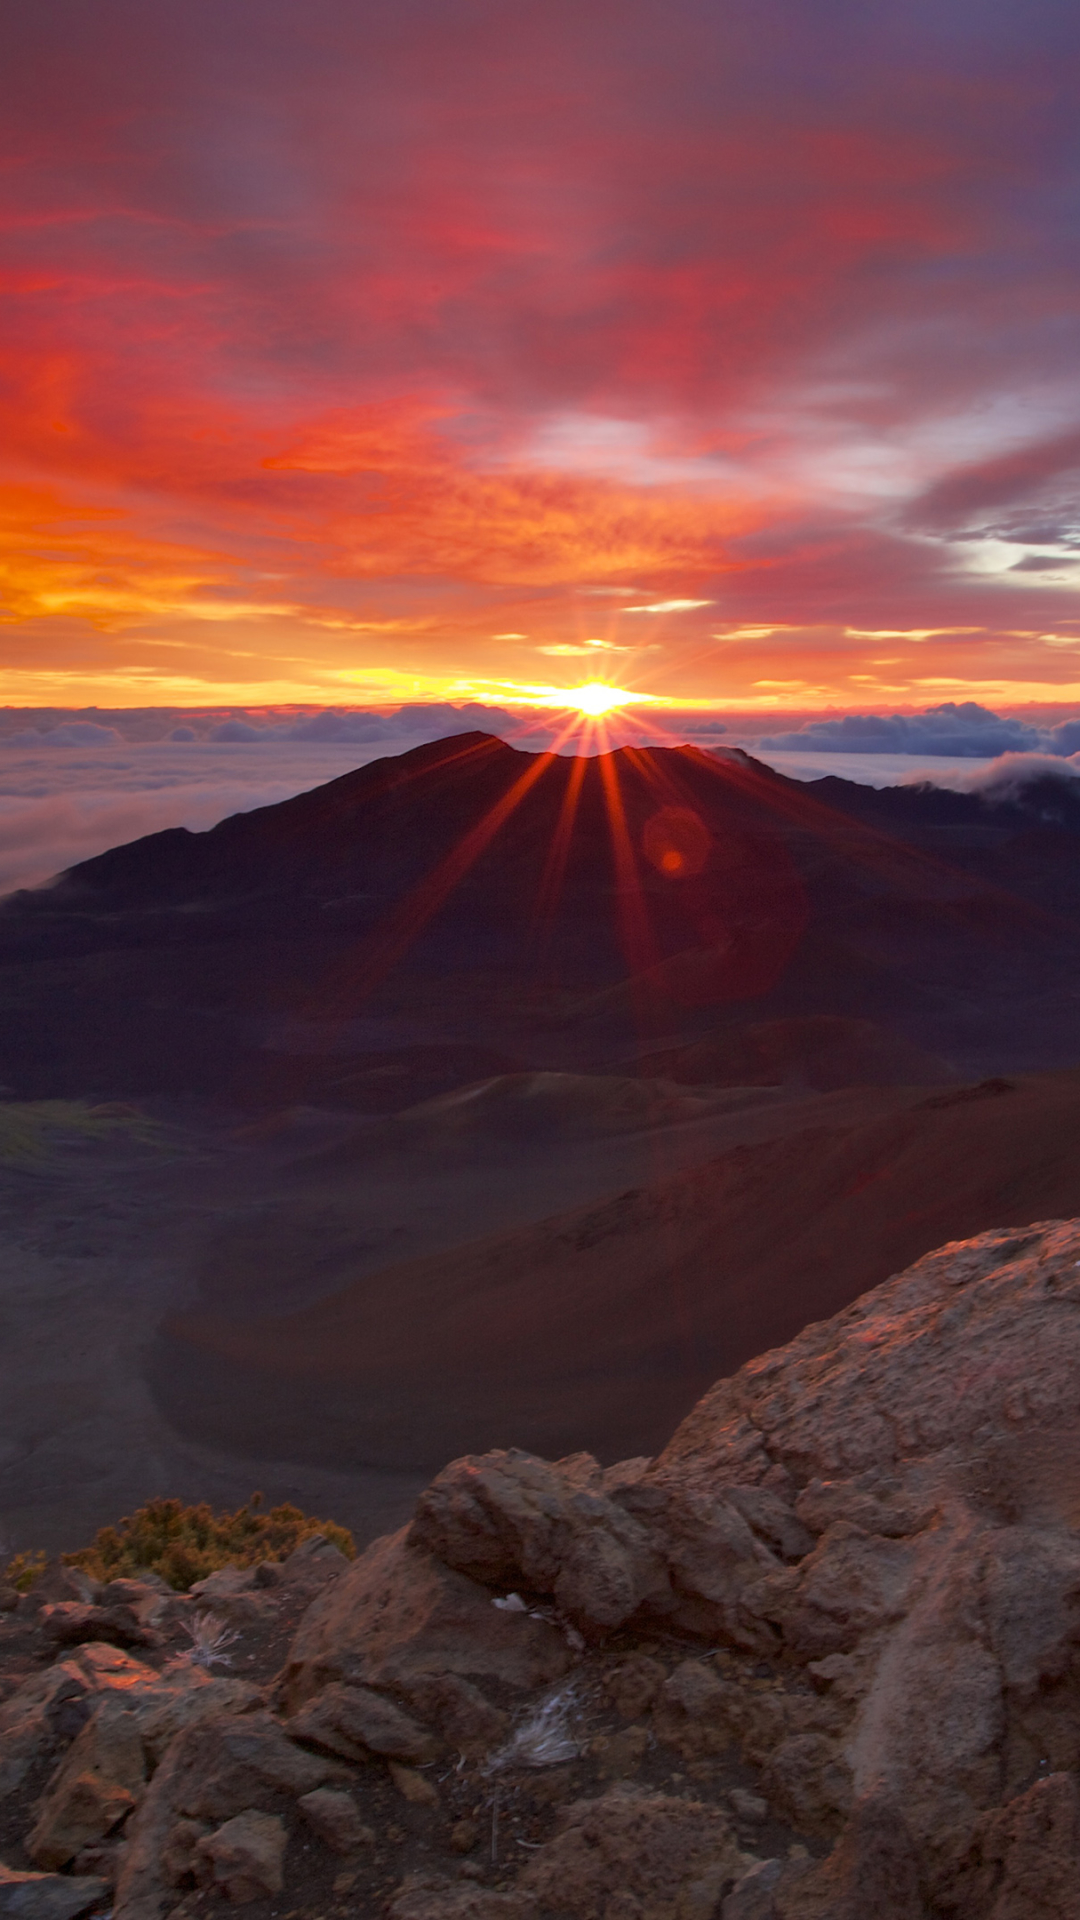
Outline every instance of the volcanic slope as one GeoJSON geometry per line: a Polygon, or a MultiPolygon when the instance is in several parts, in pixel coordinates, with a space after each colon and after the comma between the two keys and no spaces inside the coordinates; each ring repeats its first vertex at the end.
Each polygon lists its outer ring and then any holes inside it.
{"type": "MultiPolygon", "coordinates": [[[[758,1129],[732,1151],[620,1194],[428,1257],[373,1269],[295,1312],[252,1314],[253,1290],[234,1274],[229,1292],[211,1266],[200,1304],[166,1319],[148,1365],[158,1405],[177,1430],[236,1453],[277,1455],[341,1472],[358,1465],[424,1469],[461,1452],[512,1443],[554,1455],[585,1447],[603,1459],[652,1452],[709,1381],[838,1309],[944,1240],[1080,1211],[1080,1071],[937,1090],[860,1089],[800,1100],[781,1098],[742,1118],[758,1129]]],[[[283,1249],[312,1196],[285,1202],[251,1263],[269,1289],[275,1285],[275,1240],[283,1249]]],[[[339,1147],[312,1181],[348,1179],[348,1151],[339,1147]]],[[[405,1118],[407,1132],[435,1141],[431,1112],[405,1118]]]]}
{"type": "Polygon", "coordinates": [[[829,1017],[878,1022],[902,1043],[950,1061],[961,1075],[1053,1066],[1080,1056],[1080,1000],[1075,985],[1080,929],[1080,801],[1064,781],[1000,802],[924,789],[875,794],[843,782],[793,783],[737,752],[632,748],[586,760],[522,753],[491,737],[470,734],[382,761],[276,806],[233,817],[205,834],[176,829],[118,848],[0,907],[0,1074],[19,1097],[206,1095],[264,1109],[294,1101],[384,1110],[486,1073],[531,1068],[602,1071],[742,1025],[829,1017]]]}

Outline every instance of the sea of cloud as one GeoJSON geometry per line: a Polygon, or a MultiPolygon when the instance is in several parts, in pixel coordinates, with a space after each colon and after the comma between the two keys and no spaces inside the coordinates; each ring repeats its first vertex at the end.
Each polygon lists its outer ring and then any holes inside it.
{"type": "MultiPolygon", "coordinates": [[[[558,743],[557,723],[545,715],[525,717],[494,707],[413,706],[396,712],[248,713],[148,709],[122,712],[0,709],[0,893],[38,884],[110,847],[173,826],[203,831],[230,814],[276,803],[378,759],[447,735],[479,728],[533,751],[558,743]]],[[[812,781],[830,773],[879,787],[921,779],[964,789],[1008,790],[1047,770],[1065,778],[1080,777],[1080,721],[1039,728],[964,702],[911,716],[848,716],[811,721],[789,734],[758,737],[702,714],[662,715],[662,737],[708,746],[740,745],[791,777],[812,781]]],[[[612,744],[641,739],[640,724],[613,721],[608,736],[612,744]]]]}

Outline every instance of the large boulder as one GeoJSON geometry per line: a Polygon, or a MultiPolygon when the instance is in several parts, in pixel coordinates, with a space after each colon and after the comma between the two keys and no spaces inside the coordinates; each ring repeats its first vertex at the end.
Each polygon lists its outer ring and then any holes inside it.
{"type": "Polygon", "coordinates": [[[587,1456],[574,1456],[569,1462],[548,1463],[515,1449],[456,1461],[442,1472],[420,1498],[408,1539],[449,1566],[489,1584],[549,1593],[568,1618],[587,1628],[617,1628],[652,1597],[663,1605],[668,1589],[665,1567],[649,1530],[605,1491],[601,1469],[587,1456]]]}
{"type": "Polygon", "coordinates": [[[738,1892],[739,1910],[836,1915],[859,1912],[860,1885],[904,1917],[936,1909],[1003,1920],[1033,1901],[1040,1845],[1064,1887],[1076,1854],[1075,1798],[1080,1772],[1080,1402],[1080,1223],[1049,1223],[948,1245],[778,1351],[762,1355],[704,1397],[657,1460],[622,1479],[580,1459],[550,1464],[510,1451],[452,1463],[421,1498],[407,1548],[502,1596],[509,1587],[600,1644],[611,1629],[699,1634],[709,1660],[689,1658],[651,1691],[654,1734],[697,1767],[735,1747],[758,1769],[762,1792],[805,1834],[837,1842],[828,1862],[755,1870],[738,1892]],[[786,1681],[747,1678],[755,1654],[786,1681]]]}
{"type": "Polygon", "coordinates": [[[102,1696],[92,1715],[74,1741],[40,1805],[37,1819],[25,1843],[31,1859],[40,1867],[56,1869],[66,1866],[87,1843],[104,1838],[130,1814],[142,1793],[147,1773],[145,1753],[136,1717],[124,1697],[114,1692],[102,1696]]]}
{"type": "Polygon", "coordinates": [[[407,1529],[375,1543],[307,1610],[294,1640],[281,1686],[282,1703],[293,1713],[332,1681],[408,1693],[412,1687],[433,1675],[454,1674],[481,1687],[489,1680],[526,1695],[565,1673],[572,1659],[564,1635],[546,1621],[494,1608],[490,1589],[446,1565],[410,1540],[407,1529]]]}

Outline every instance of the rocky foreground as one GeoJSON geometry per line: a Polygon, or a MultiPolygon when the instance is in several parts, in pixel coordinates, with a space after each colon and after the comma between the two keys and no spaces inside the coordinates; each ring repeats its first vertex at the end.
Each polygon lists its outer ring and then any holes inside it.
{"type": "Polygon", "coordinates": [[[281,1566],[217,1573],[189,1598],[148,1579],[92,1589],[82,1575],[56,1570],[5,1614],[0,1636],[0,1916],[64,1920],[112,1907],[116,1920],[195,1919],[245,1905],[250,1918],[341,1914],[417,1920],[1073,1920],[1080,1897],[1080,1221],[990,1233],[946,1247],[713,1388],[658,1457],[602,1470],[586,1455],[551,1464],[514,1450],[456,1461],[421,1496],[412,1524],[351,1563],[315,1542],[281,1566]]]}

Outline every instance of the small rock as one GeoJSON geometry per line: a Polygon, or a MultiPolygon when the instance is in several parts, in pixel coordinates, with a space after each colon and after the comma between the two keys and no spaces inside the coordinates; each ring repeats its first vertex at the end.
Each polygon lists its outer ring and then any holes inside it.
{"type": "Polygon", "coordinates": [[[376,1837],[372,1829],[363,1822],[355,1802],[347,1792],[330,1788],[320,1788],[299,1798],[298,1804],[312,1828],[331,1849],[344,1855],[375,1843],[376,1837]]]}
{"type": "Polygon", "coordinates": [[[413,1804],[432,1807],[439,1804],[439,1794],[435,1784],[413,1768],[391,1761],[388,1769],[395,1785],[404,1798],[413,1804]]]}
{"type": "Polygon", "coordinates": [[[206,1882],[223,1890],[231,1901],[238,1904],[281,1892],[283,1884],[283,1863],[287,1837],[284,1823],[278,1816],[248,1809],[222,1825],[216,1832],[200,1841],[196,1850],[197,1857],[207,1865],[206,1882]]]}
{"type": "Polygon", "coordinates": [[[128,1693],[138,1688],[158,1684],[160,1676],[155,1669],[114,1645],[101,1642],[91,1642],[77,1646],[70,1655],[70,1664],[83,1675],[86,1683],[95,1691],[116,1688],[128,1693]]]}
{"type": "Polygon", "coordinates": [[[639,1719],[652,1707],[659,1689],[666,1679],[666,1671],[659,1662],[646,1655],[638,1654],[629,1656],[606,1674],[604,1681],[605,1691],[615,1710],[625,1719],[631,1721],[639,1719]]]}
{"type": "Polygon", "coordinates": [[[0,1612],[14,1611],[17,1607],[21,1596],[16,1587],[0,1584],[0,1612]]]}
{"type": "Polygon", "coordinates": [[[453,1852],[464,1855],[470,1853],[476,1845],[479,1837],[479,1829],[475,1819],[465,1818],[458,1821],[451,1830],[449,1837],[449,1846],[453,1852]]]}
{"type": "Polygon", "coordinates": [[[436,1724],[445,1739],[456,1752],[475,1758],[487,1754],[505,1742],[511,1726],[510,1716],[490,1702],[478,1687],[453,1672],[418,1676],[410,1682],[406,1690],[410,1705],[426,1720],[436,1724]]]}
{"type": "Polygon", "coordinates": [[[737,1787],[730,1791],[729,1798],[733,1809],[740,1818],[751,1823],[760,1823],[767,1819],[769,1812],[768,1801],[748,1790],[737,1787]]]}
{"type": "Polygon", "coordinates": [[[590,1742],[589,1755],[597,1760],[601,1776],[611,1779],[625,1778],[637,1771],[648,1749],[651,1740],[648,1732],[644,1726],[631,1726],[614,1735],[599,1735],[590,1742]]]}

